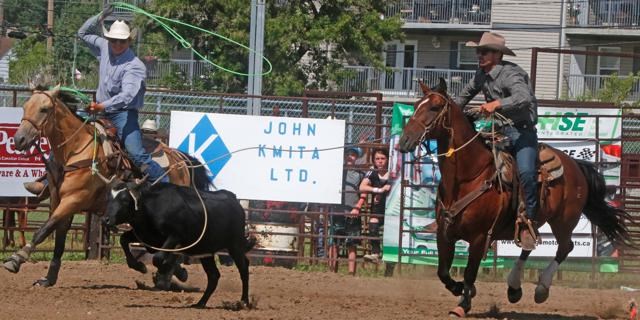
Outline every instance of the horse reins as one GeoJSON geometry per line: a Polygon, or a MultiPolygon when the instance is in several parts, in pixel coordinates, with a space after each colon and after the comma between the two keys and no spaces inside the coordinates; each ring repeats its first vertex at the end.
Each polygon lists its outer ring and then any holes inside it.
{"type": "MultiPolygon", "coordinates": [[[[451,111],[451,106],[450,99],[444,95],[438,92],[430,92],[427,96],[427,98],[418,105],[410,119],[412,119],[423,128],[423,132],[419,140],[419,142],[425,141],[426,136],[434,127],[440,123],[449,131],[453,131],[453,129],[448,127],[444,126],[444,121],[448,118],[446,117],[451,111]],[[429,96],[436,95],[442,98],[446,102],[443,108],[433,121],[428,124],[422,124],[422,122],[416,119],[415,116],[422,106],[429,101],[429,96]]],[[[438,157],[443,156],[450,157],[455,153],[461,150],[467,146],[481,134],[481,132],[477,132],[473,137],[459,147],[454,149],[450,149],[442,153],[430,154],[427,156],[434,157],[438,157]]],[[[453,137],[453,133],[449,135],[453,137]]],[[[421,157],[417,158],[420,159],[421,157]]]]}

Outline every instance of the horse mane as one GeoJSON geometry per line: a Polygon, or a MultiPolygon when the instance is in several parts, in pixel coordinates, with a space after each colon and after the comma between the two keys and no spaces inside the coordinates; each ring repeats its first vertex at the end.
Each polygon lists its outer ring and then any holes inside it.
{"type": "Polygon", "coordinates": [[[84,122],[84,119],[77,114],[78,109],[82,107],[83,103],[76,95],[74,95],[71,91],[59,90],[57,96],[57,97],[75,117],[84,122]]]}
{"type": "MultiPolygon", "coordinates": [[[[77,96],[75,96],[72,92],[63,90],[58,90],[57,94],[57,98],[71,111],[74,116],[83,121],[85,120],[78,116],[76,112],[81,105],[82,105],[82,101],[79,100],[77,96]]],[[[51,90],[51,86],[43,84],[37,84],[33,89],[33,91],[47,91],[51,90]]]]}

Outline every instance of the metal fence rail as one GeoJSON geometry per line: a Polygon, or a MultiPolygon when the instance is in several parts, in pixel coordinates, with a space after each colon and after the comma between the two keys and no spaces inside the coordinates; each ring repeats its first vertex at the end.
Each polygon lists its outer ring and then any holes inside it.
{"type": "Polygon", "coordinates": [[[447,82],[449,94],[456,97],[469,82],[476,72],[475,70],[438,69],[416,68],[394,68],[387,72],[366,66],[345,66],[346,69],[350,71],[350,75],[343,83],[339,90],[357,92],[379,92],[386,95],[417,98],[422,96],[422,92],[418,85],[418,80],[421,80],[428,84],[438,83],[439,78],[444,78],[447,82]]]}
{"type": "MultiPolygon", "coordinates": [[[[571,74],[566,76],[567,90],[567,96],[572,99],[579,98],[590,100],[598,97],[600,91],[604,89],[606,81],[612,77],[608,75],[587,75],[571,74]]],[[[625,100],[636,101],[640,99],[640,81],[636,80],[633,85],[630,94],[625,100]]],[[[619,76],[620,79],[625,79],[630,76],[619,76]]]]}
{"type": "Polygon", "coordinates": [[[404,0],[397,1],[387,7],[387,16],[392,16],[399,15],[405,22],[422,23],[440,23],[463,24],[478,24],[487,25],[491,23],[491,18],[492,0],[404,0]]]}
{"type": "Polygon", "coordinates": [[[611,26],[631,28],[640,25],[640,3],[636,0],[573,0],[567,4],[568,19],[567,24],[577,26],[611,26]]]}

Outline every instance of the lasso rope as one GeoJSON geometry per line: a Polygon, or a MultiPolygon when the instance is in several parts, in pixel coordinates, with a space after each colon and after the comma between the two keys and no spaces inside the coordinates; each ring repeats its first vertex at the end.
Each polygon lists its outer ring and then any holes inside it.
{"type": "Polygon", "coordinates": [[[150,13],[136,6],[127,3],[119,2],[115,2],[111,4],[115,8],[124,10],[143,15],[153,20],[161,27],[181,44],[184,48],[189,49],[198,57],[219,69],[235,75],[251,77],[249,76],[263,76],[271,73],[273,68],[271,63],[264,55],[260,54],[243,44],[219,34],[181,21],[160,16],[150,13]],[[263,61],[265,61],[269,69],[261,73],[245,73],[233,70],[230,69],[210,61],[206,56],[193,48],[192,44],[188,41],[172,28],[170,24],[179,25],[183,26],[203,32],[238,46],[260,56],[263,61]]]}
{"type": "MultiPolygon", "coordinates": [[[[181,166],[185,166],[186,168],[193,169],[205,166],[212,163],[236,153],[255,149],[259,149],[262,147],[256,146],[252,147],[247,147],[228,152],[203,163],[196,165],[186,165],[186,161],[181,161],[174,164],[165,170],[165,173],[152,183],[153,186],[157,183],[172,170],[176,168],[181,166]]],[[[335,150],[342,149],[346,149],[352,147],[358,147],[363,143],[358,143],[356,144],[347,144],[340,146],[309,150],[297,150],[294,152],[315,152],[335,150]]],[[[384,140],[384,138],[374,139],[368,140],[364,143],[373,143],[384,140]]],[[[277,150],[274,148],[265,147],[261,149],[268,150],[277,150]]]]}

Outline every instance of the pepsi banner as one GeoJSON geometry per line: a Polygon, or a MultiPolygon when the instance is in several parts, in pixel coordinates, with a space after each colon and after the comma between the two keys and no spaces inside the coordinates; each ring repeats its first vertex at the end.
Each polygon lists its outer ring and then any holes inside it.
{"type": "MultiPolygon", "coordinates": [[[[14,136],[18,129],[23,112],[22,108],[0,108],[0,197],[27,196],[34,196],[24,189],[23,183],[32,181],[45,174],[45,169],[42,156],[37,150],[35,146],[31,147],[27,152],[21,152],[15,149],[14,136]]],[[[47,139],[41,138],[40,145],[46,155],[49,151],[49,147],[47,139]]]]}
{"type": "Polygon", "coordinates": [[[226,189],[233,192],[241,199],[325,203],[340,203],[342,186],[343,150],[345,131],[345,122],[340,120],[268,117],[171,111],[170,146],[192,155],[205,165],[216,189],[226,189]]]}

